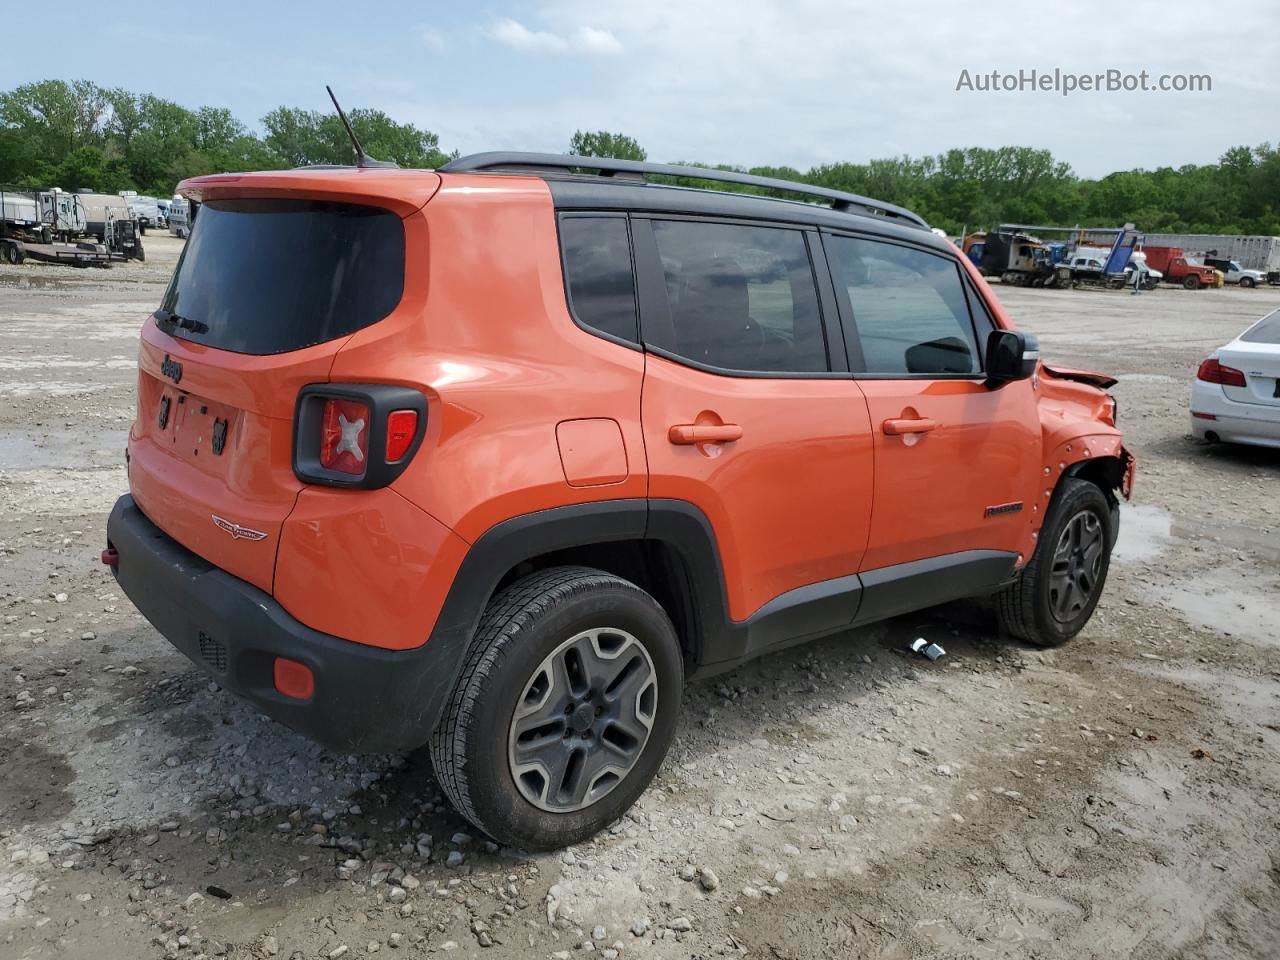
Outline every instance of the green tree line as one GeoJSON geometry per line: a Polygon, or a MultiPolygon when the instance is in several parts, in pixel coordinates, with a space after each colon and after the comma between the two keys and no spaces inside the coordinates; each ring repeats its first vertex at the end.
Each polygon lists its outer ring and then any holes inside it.
{"type": "MultiPolygon", "coordinates": [[[[206,173],[287,168],[307,164],[343,164],[353,162],[351,144],[336,114],[281,106],[261,118],[262,133],[253,131],[224,108],[203,107],[193,110],[152,95],[102,87],[87,81],[47,80],[0,92],[0,183],[15,187],[59,186],[67,190],[86,188],[113,193],[127,189],[167,197],[182,178],[206,173]]],[[[408,166],[436,167],[447,160],[434,133],[394,121],[380,110],[357,108],[347,114],[369,154],[408,166]]]]}
{"type": "MultiPolygon", "coordinates": [[[[1119,171],[1095,180],[1081,177],[1046,150],[1017,146],[961,148],[936,155],[826,164],[803,171],[786,167],[720,167],[851,191],[912,209],[950,233],[1008,223],[1109,226],[1132,222],[1145,231],[1280,235],[1280,146],[1232,146],[1213,164],[1119,171]]],[[[0,92],[0,184],[18,187],[88,188],[109,192],[130,189],[166,197],[183,177],[212,172],[283,168],[316,163],[351,163],[352,150],[336,114],[281,106],[262,117],[254,130],[222,107],[188,108],[152,95],[101,87],[87,81],[47,80],[0,92]]],[[[409,167],[435,167],[449,159],[434,132],[396,121],[378,109],[356,108],[348,114],[368,154],[409,167]]],[[[576,131],[567,146],[572,154],[645,159],[647,154],[633,138],[615,131],[576,131]]]]}

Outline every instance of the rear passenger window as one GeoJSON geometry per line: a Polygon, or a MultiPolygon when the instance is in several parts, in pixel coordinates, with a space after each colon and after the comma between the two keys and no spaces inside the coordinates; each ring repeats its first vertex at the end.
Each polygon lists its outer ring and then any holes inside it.
{"type": "Polygon", "coordinates": [[[948,258],[897,244],[835,236],[827,244],[837,282],[846,286],[866,372],[886,374],[975,374],[981,371],[979,355],[965,290],[956,264],[948,258]]]}
{"type": "Polygon", "coordinates": [[[578,321],[597,330],[633,342],[638,342],[635,292],[627,222],[624,217],[566,217],[561,220],[561,238],[570,307],[578,321]]]}
{"type": "Polygon", "coordinates": [[[828,371],[827,354],[813,273],[803,233],[793,230],[690,221],[653,221],[653,229],[663,268],[672,322],[672,344],[654,341],[654,345],[695,362],[732,370],[789,373],[828,371]]]}

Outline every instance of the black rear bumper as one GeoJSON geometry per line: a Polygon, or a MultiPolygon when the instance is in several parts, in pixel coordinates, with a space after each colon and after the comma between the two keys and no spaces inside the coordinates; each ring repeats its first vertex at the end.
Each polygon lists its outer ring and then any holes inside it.
{"type": "Polygon", "coordinates": [[[311,629],[290,616],[271,596],[202,559],[165,534],[143,514],[128,494],[116,503],[107,525],[108,545],[119,553],[114,573],[125,594],[167,640],[226,688],[251,701],[266,714],[334,750],[346,752],[402,752],[426,743],[444,700],[453,685],[459,651],[456,644],[439,637],[409,651],[390,651],[351,642],[311,629]],[[315,677],[314,695],[305,702],[285,697],[274,688],[274,660],[278,655],[309,665],[315,677]]]}

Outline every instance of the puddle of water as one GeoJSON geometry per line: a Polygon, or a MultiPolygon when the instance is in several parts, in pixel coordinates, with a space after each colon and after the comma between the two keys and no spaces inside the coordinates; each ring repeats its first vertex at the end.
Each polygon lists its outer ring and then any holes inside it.
{"type": "Polygon", "coordinates": [[[1154,558],[1171,544],[1171,521],[1168,513],[1156,507],[1143,505],[1132,506],[1122,503],[1121,508],[1120,532],[1112,554],[1112,560],[1119,563],[1147,561],[1154,558]]]}
{"type": "Polygon", "coordinates": [[[25,275],[6,272],[0,274],[0,287],[10,287],[20,289],[68,289],[72,285],[64,278],[59,278],[37,275],[25,275]]]}
{"type": "Polygon", "coordinates": [[[1280,619],[1276,615],[1277,610],[1276,591],[1256,582],[1256,577],[1245,578],[1228,570],[1212,570],[1193,585],[1182,583],[1154,588],[1157,596],[1183,614],[1188,620],[1205,628],[1239,637],[1251,643],[1270,648],[1280,648],[1280,619]]]}
{"type": "Polygon", "coordinates": [[[1179,378],[1165,374],[1141,373],[1116,374],[1122,382],[1177,383],[1183,382],[1179,378]]]}
{"type": "Polygon", "coordinates": [[[1275,718],[1280,712],[1280,686],[1270,679],[1245,677],[1229,671],[1218,671],[1197,667],[1143,666],[1137,668],[1139,672],[1180,683],[1209,693],[1224,704],[1234,708],[1237,714],[1253,718],[1275,718]]]}
{"type": "Polygon", "coordinates": [[[24,471],[47,467],[90,469],[106,466],[117,466],[123,459],[123,451],[127,440],[128,430],[101,430],[91,434],[63,432],[52,432],[45,436],[31,432],[0,428],[0,470],[24,471]]]}
{"type": "Polygon", "coordinates": [[[1211,524],[1172,514],[1158,507],[1147,505],[1122,505],[1119,537],[1112,558],[1121,563],[1149,561],[1179,541],[1208,541],[1247,551],[1273,563],[1280,564],[1280,536],[1237,525],[1220,523],[1211,524]]]}

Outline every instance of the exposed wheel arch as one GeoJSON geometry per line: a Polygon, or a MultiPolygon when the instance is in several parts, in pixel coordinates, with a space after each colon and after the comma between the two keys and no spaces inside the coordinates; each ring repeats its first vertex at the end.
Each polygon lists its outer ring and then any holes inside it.
{"type": "Polygon", "coordinates": [[[1122,489],[1126,465],[1120,457],[1104,456],[1078,461],[1067,468],[1059,480],[1059,486],[1066,477],[1076,477],[1093,483],[1104,491],[1112,500],[1116,500],[1115,491],[1122,489]]]}

